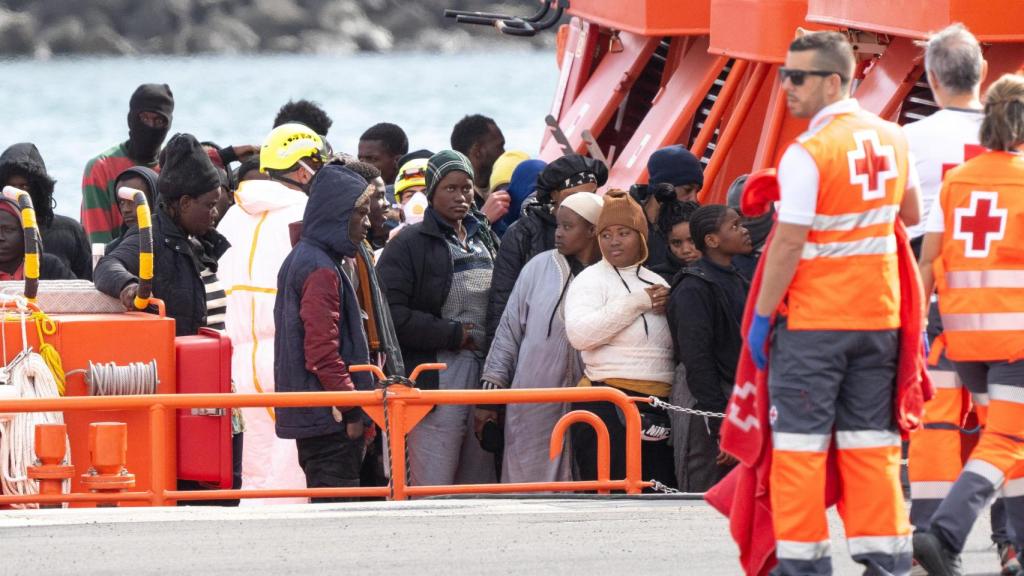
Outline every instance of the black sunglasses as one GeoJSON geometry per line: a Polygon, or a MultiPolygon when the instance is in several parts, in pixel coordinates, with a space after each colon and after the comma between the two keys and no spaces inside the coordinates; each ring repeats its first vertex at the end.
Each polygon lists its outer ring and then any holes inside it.
{"type": "Polygon", "coordinates": [[[807,76],[812,75],[812,76],[827,77],[833,75],[839,76],[840,80],[845,83],[846,79],[842,74],[833,71],[817,70],[806,70],[786,68],[779,68],[779,73],[780,83],[785,81],[788,78],[794,86],[802,86],[807,76]]]}

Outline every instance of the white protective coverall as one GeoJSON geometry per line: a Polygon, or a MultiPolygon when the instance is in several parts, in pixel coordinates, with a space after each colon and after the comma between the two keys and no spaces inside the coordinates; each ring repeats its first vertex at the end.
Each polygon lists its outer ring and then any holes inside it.
{"type": "MultiPolygon", "coordinates": [[[[291,189],[278,182],[266,180],[243,181],[235,194],[235,205],[230,208],[218,226],[218,231],[230,241],[232,247],[220,258],[218,274],[227,293],[226,327],[233,346],[232,373],[237,393],[274,392],[274,307],[277,290],[277,276],[281,265],[292,249],[288,224],[302,220],[307,198],[303,192],[291,189]]],[[[301,489],[306,487],[305,476],[299,465],[295,441],[277,438],[271,408],[242,408],[246,427],[244,440],[242,482],[243,489],[301,489]]],[[[253,504],[306,502],[306,499],[242,499],[242,505],[253,504]]]]}

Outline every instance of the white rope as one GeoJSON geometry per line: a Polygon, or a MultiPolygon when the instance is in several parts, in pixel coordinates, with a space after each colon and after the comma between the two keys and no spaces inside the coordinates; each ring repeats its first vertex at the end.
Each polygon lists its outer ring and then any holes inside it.
{"type": "Polygon", "coordinates": [[[89,394],[93,396],[117,396],[151,394],[156,394],[158,383],[158,376],[156,359],[145,364],[140,362],[130,363],[125,366],[119,366],[114,363],[100,364],[89,363],[89,367],[86,373],[86,380],[89,387],[89,394]]]}
{"type": "MultiPolygon", "coordinates": [[[[38,494],[38,484],[27,477],[27,468],[31,465],[36,465],[34,446],[34,432],[37,424],[63,424],[63,415],[59,412],[37,412],[33,413],[0,414],[0,482],[6,495],[25,495],[38,494]]],[[[14,387],[14,392],[3,395],[24,398],[59,398],[57,382],[41,355],[31,352],[31,348],[23,347],[23,351],[10,364],[4,366],[0,380],[6,380],[6,386],[14,387]]],[[[26,309],[20,311],[24,347],[27,342],[25,331],[27,313],[26,309]]],[[[68,442],[64,465],[70,464],[70,446],[68,442]]],[[[16,508],[37,508],[38,504],[12,505],[16,508]]],[[[70,481],[64,481],[63,491],[67,493],[70,489],[70,481]]],[[[1,324],[0,331],[6,332],[1,324]]]]}

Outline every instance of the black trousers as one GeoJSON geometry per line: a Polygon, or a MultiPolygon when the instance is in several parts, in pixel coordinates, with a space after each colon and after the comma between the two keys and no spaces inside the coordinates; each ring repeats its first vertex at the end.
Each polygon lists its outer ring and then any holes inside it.
{"type": "Polygon", "coordinates": [[[679,488],[686,492],[703,493],[719,482],[734,467],[718,465],[716,460],[720,452],[719,445],[720,438],[717,428],[710,423],[707,418],[690,415],[689,423],[688,445],[685,452],[686,485],[679,488]]]}
{"type": "MultiPolygon", "coordinates": [[[[625,446],[625,426],[618,413],[615,405],[607,402],[587,402],[585,403],[573,403],[572,409],[590,411],[599,417],[607,426],[609,434],[611,479],[623,479],[626,473],[625,446]]],[[[670,487],[676,487],[674,468],[673,452],[667,441],[641,441],[642,477],[644,481],[655,479],[670,487]]],[[[572,431],[572,446],[577,480],[597,480],[597,436],[593,428],[586,424],[575,424],[572,431]]]]}
{"type": "MultiPolygon", "coordinates": [[[[296,440],[299,463],[305,474],[308,488],[331,487],[360,487],[360,477],[365,449],[365,442],[362,436],[351,440],[344,431],[331,434],[296,440]]],[[[312,498],[313,503],[334,502],[356,502],[359,498],[312,498]]]]}

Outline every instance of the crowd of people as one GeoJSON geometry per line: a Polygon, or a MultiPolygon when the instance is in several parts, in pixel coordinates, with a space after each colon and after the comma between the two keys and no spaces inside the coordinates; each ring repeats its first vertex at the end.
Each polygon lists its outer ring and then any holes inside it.
{"type": "MultiPolygon", "coordinates": [[[[920,256],[925,290],[952,307],[943,337],[935,309],[930,336],[945,344],[947,360],[932,372],[938,392],[910,446],[911,515],[934,566],[953,563],[973,519],[1021,458],[1019,405],[1021,329],[988,316],[1021,312],[1019,232],[1024,133],[1024,78],[1007,75],[980,98],[986,68],[978,43],[961,25],[934,35],[926,47],[927,77],[941,111],[904,129],[861,110],[850,94],[855,59],[847,41],[835,33],[812,33],[795,40],[780,73],[791,115],[811,119],[809,130],[784,152],[777,171],[781,200],[764,213],[743,213],[744,175],[729,187],[726,205],[696,202],[704,184],[701,161],[681,145],[658,149],[647,160],[649,181],[626,190],[604,190],[609,168],[593,158],[569,153],[548,163],[508,150],[497,122],[483,115],[467,115],[452,128],[449,150],[414,150],[400,126],[380,122],[362,133],[355,156],[330,148],[332,120],[317,104],[304,100],[285,103],[261,145],[220,146],[185,133],[171,136],[175,98],[167,84],[140,85],[129,100],[128,138],[88,161],[82,181],[81,223],[54,213],[53,180],[33,143],[16,143],[0,154],[0,184],[25,189],[34,201],[44,248],[43,279],[92,278],[97,288],[134,310],[139,282],[139,232],[134,203],[117,195],[123,187],[142,191],[151,206],[155,272],[152,289],[183,336],[208,327],[226,332],[233,342],[232,374],[237,392],[365,390],[373,379],[348,367],[371,362],[401,376],[424,363],[444,362],[448,369],[421,375],[417,387],[443,390],[602,386],[711,413],[726,412],[744,345],[762,369],[772,356],[773,500],[780,573],[828,573],[823,503],[825,455],[834,429],[840,475],[867,491],[843,495],[876,511],[846,517],[853,558],[885,573],[901,574],[911,555],[895,467],[900,446],[891,409],[901,323],[897,219],[908,225],[910,243],[920,256]],[[971,390],[987,432],[961,475],[959,437],[968,406],[961,387],[971,390]],[[963,224],[964,211],[983,209],[1004,219],[1000,228],[963,224]],[[984,289],[1001,304],[990,311],[967,289],[984,289]],[[741,330],[749,296],[756,299],[749,333],[741,330]],[[759,262],[774,224],[773,249],[759,262]],[[105,247],[94,269],[91,258],[97,244],[105,247]],[[843,152],[847,135],[858,149],[843,152]]],[[[600,402],[575,405],[437,406],[408,437],[411,484],[596,480],[597,436],[590,426],[576,426],[560,457],[548,458],[552,427],[571,407],[593,411],[609,428],[612,478],[625,475],[625,425],[615,406],[600,402]]],[[[385,483],[381,437],[360,408],[243,408],[234,419],[237,484],[246,488],[339,487],[385,483]]],[[[643,477],[689,492],[705,492],[738,463],[719,447],[721,418],[681,415],[641,403],[643,477]]],[[[24,267],[19,209],[0,200],[0,279],[19,279],[24,267]]],[[[1013,561],[1012,533],[1024,534],[1019,489],[1000,500],[992,526],[1005,565],[1013,561]]]]}

